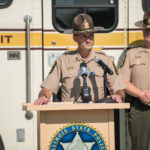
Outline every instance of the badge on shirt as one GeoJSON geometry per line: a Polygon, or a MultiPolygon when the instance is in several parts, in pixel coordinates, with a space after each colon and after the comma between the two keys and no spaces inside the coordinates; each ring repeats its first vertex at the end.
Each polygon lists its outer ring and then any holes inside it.
{"type": "Polygon", "coordinates": [[[136,62],[136,64],[139,64],[140,62],[141,56],[135,56],[136,62]]]}
{"type": "Polygon", "coordinates": [[[57,63],[56,59],[52,66],[49,72],[49,74],[52,73],[57,63]]]}

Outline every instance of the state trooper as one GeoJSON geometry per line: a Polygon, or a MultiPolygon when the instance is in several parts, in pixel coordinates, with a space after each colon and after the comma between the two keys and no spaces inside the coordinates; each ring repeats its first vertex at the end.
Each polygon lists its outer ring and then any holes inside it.
{"type": "Polygon", "coordinates": [[[144,45],[140,47],[133,48],[127,51],[127,52],[122,62],[121,67],[119,70],[120,74],[124,80],[127,86],[126,91],[130,96],[131,107],[130,111],[128,115],[129,125],[129,131],[131,136],[131,140],[132,150],[149,150],[148,148],[150,144],[150,10],[149,10],[147,11],[146,11],[143,17],[142,25],[142,29],[144,38],[144,45]]]}
{"type": "MultiPolygon", "coordinates": [[[[60,84],[61,82],[61,101],[64,102],[73,102],[80,93],[82,88],[83,82],[82,78],[78,78],[78,71],[82,62],[86,63],[88,68],[90,68],[90,72],[91,72],[89,76],[87,76],[87,84],[88,86],[91,90],[91,101],[95,101],[104,97],[104,71],[100,65],[95,62],[95,58],[97,57],[102,59],[105,64],[107,64],[114,73],[115,74],[111,75],[108,74],[107,78],[109,93],[110,93],[109,98],[110,98],[118,102],[122,102],[123,93],[123,89],[127,88],[126,87],[121,77],[115,73],[115,69],[112,60],[105,53],[100,51],[98,52],[94,51],[92,47],[93,47],[94,43],[94,32],[96,31],[94,27],[92,18],[87,14],[79,14],[74,18],[73,23],[73,38],[75,42],[76,42],[78,46],[77,50],[73,51],[68,51],[63,54],[60,56],[58,58],[55,62],[49,74],[43,82],[42,81],[41,88],[42,88],[39,94],[38,99],[33,103],[36,105],[46,104],[51,101],[50,100],[50,96],[51,97],[53,93],[56,94],[58,90],[60,84]]],[[[81,97],[79,97],[79,101],[82,101],[81,97]]]]}

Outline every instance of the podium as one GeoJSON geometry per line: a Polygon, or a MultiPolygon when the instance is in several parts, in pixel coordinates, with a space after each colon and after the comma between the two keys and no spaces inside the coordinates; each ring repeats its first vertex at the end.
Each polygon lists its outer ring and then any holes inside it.
{"type": "Polygon", "coordinates": [[[50,103],[46,105],[34,105],[30,103],[23,104],[23,110],[28,111],[33,111],[33,110],[38,112],[38,144],[39,150],[96,150],[115,150],[115,144],[114,113],[114,109],[129,109],[131,104],[127,103],[78,103],[74,104],[69,102],[58,103],[50,103]]]}

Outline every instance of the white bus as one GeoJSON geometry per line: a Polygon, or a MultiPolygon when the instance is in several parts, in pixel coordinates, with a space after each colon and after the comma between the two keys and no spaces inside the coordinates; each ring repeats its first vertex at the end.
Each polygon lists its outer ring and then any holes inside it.
{"type": "MultiPolygon", "coordinates": [[[[103,27],[105,28],[97,33],[96,32],[94,49],[103,51],[114,58],[114,62],[117,64],[120,56],[124,50],[130,46],[134,46],[142,44],[143,40],[141,28],[135,25],[136,22],[142,19],[144,11],[150,8],[150,0],[0,0],[0,86],[0,132],[5,150],[38,150],[37,135],[37,117],[36,112],[26,112],[22,111],[22,104],[28,102],[34,102],[38,95],[40,88],[40,84],[49,71],[55,59],[64,51],[76,49],[77,45],[72,39],[72,34],[70,34],[72,26],[73,17],[79,13],[86,13],[92,16],[96,27],[103,27]]],[[[120,135],[119,150],[128,150],[128,142],[126,142],[128,138],[125,131],[126,124],[125,119],[120,118],[120,135]]]]}

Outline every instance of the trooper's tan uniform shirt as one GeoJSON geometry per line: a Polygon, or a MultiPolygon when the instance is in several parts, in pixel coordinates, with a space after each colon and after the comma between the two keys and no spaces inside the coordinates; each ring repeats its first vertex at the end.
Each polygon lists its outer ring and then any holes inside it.
{"type": "Polygon", "coordinates": [[[150,90],[150,53],[146,48],[142,47],[140,47],[132,49],[127,52],[125,57],[124,62],[122,65],[122,66],[119,71],[121,76],[129,81],[133,84],[138,88],[142,90],[150,90]]]}
{"type": "MultiPolygon", "coordinates": [[[[56,94],[60,83],[61,81],[62,89],[62,101],[74,101],[77,96],[81,93],[81,91],[83,84],[83,79],[82,77],[78,77],[78,71],[80,67],[80,65],[83,61],[78,51],[76,50],[77,51],[66,52],[57,59],[55,67],[54,67],[52,72],[48,75],[44,81],[42,82],[41,87],[44,87],[56,94]]],[[[119,90],[125,89],[125,85],[121,77],[116,74],[115,71],[112,61],[107,55],[102,52],[96,52],[93,50],[91,55],[89,59],[86,61],[87,65],[87,66],[90,70],[90,75],[86,78],[87,82],[87,86],[90,87],[91,91],[92,100],[96,100],[100,99],[104,97],[104,71],[101,67],[100,65],[95,62],[95,58],[101,58],[104,63],[107,64],[114,73],[115,74],[111,75],[107,74],[108,87],[111,94],[115,93],[118,89],[119,90]]],[[[77,100],[81,101],[81,97],[77,100]]]]}

